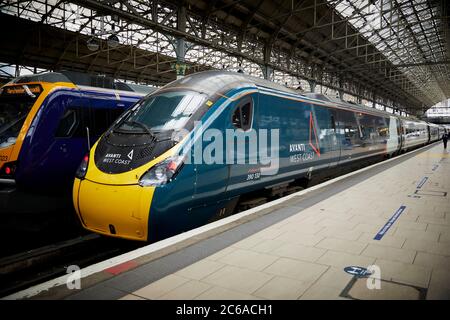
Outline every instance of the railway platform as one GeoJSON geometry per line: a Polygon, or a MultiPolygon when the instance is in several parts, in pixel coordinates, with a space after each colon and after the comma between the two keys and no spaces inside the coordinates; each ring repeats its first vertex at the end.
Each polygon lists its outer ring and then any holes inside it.
{"type": "Polygon", "coordinates": [[[450,165],[450,153],[437,143],[382,162],[210,224],[108,260],[17,293],[5,298],[15,299],[233,299],[450,299],[450,165]]]}

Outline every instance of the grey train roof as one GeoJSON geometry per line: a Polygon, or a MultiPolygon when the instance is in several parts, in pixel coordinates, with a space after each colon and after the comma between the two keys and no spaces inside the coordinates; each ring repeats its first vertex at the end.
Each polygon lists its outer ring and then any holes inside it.
{"type": "Polygon", "coordinates": [[[161,90],[176,88],[190,89],[204,93],[210,96],[219,95],[223,95],[230,90],[234,88],[254,87],[256,86],[265,87],[292,94],[299,94],[295,91],[270,81],[236,72],[224,71],[218,71],[214,70],[212,71],[205,71],[189,75],[185,77],[172,82],[161,88],[161,90]]]}
{"type": "Polygon", "coordinates": [[[46,82],[50,83],[63,82],[72,83],[78,86],[82,86],[106,89],[118,90],[130,92],[134,92],[144,94],[148,94],[156,90],[154,87],[132,84],[116,81],[112,78],[99,75],[94,75],[71,71],[61,71],[59,72],[48,72],[21,76],[11,80],[8,84],[18,84],[32,82],[46,82]]]}
{"type": "MultiPolygon", "coordinates": [[[[310,94],[301,94],[297,91],[288,88],[276,83],[263,79],[251,76],[241,73],[226,71],[215,70],[211,71],[205,71],[192,74],[172,82],[166,85],[157,91],[174,90],[181,89],[192,90],[204,93],[209,96],[211,100],[216,101],[219,97],[224,95],[232,89],[250,87],[263,87],[298,96],[301,99],[316,101],[321,104],[326,104],[332,106],[337,105],[356,112],[363,112],[387,116],[399,116],[380,110],[346,102],[341,100],[336,101],[329,99],[320,98],[321,94],[314,93],[310,94]]],[[[416,119],[400,117],[400,118],[411,121],[422,122],[416,119]]]]}

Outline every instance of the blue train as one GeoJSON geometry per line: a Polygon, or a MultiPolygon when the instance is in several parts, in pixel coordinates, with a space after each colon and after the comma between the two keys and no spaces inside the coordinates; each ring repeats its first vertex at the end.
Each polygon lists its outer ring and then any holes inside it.
{"type": "Polygon", "coordinates": [[[18,77],[0,88],[0,185],[9,188],[21,188],[34,191],[51,190],[70,190],[77,167],[90,147],[117,117],[151,90],[140,86],[128,85],[124,83],[114,83],[111,79],[103,77],[94,77],[73,72],[55,73],[47,73],[18,77]],[[123,90],[108,89],[102,87],[119,88],[123,90]]]}
{"type": "Polygon", "coordinates": [[[191,75],[171,83],[144,98],[115,122],[86,155],[77,171],[73,189],[73,201],[82,225],[87,229],[105,235],[143,241],[160,239],[204,224],[231,214],[241,197],[253,192],[275,192],[287,186],[305,185],[312,179],[364,159],[390,156],[438,140],[442,133],[442,127],[339,101],[317,94],[305,95],[270,82],[241,74],[221,71],[208,71],[191,75]]]}

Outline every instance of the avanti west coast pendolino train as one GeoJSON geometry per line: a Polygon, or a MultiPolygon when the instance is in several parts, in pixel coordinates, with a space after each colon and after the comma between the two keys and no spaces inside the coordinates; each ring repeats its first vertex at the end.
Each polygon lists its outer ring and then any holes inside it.
{"type": "Polygon", "coordinates": [[[19,187],[34,191],[53,190],[65,190],[70,192],[75,172],[83,157],[89,149],[90,141],[92,145],[100,136],[121,114],[144,96],[150,89],[122,83],[114,83],[112,79],[92,76],[72,72],[54,73],[46,73],[19,77],[8,83],[0,89],[0,187],[7,188],[19,187]],[[120,86],[121,90],[106,89],[120,86]]]}
{"type": "Polygon", "coordinates": [[[236,73],[217,71],[209,71],[191,75],[171,83],[143,99],[119,118],[104,134],[85,157],[76,174],[73,191],[73,202],[84,228],[101,234],[135,240],[157,240],[204,224],[230,214],[241,196],[259,190],[268,190],[310,179],[316,175],[374,156],[391,156],[403,151],[438,140],[440,128],[423,122],[406,119],[384,112],[345,103],[311,98],[270,82],[236,73]],[[251,159],[262,159],[258,153],[263,151],[272,161],[251,163],[251,159]],[[197,152],[210,155],[215,161],[194,159],[197,152]],[[257,145],[246,134],[260,136],[257,145]],[[224,137],[235,134],[230,141],[224,137]]]}

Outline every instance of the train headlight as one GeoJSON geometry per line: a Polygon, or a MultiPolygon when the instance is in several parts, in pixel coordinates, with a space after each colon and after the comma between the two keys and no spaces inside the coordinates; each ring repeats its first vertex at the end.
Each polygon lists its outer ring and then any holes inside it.
{"type": "Polygon", "coordinates": [[[139,186],[158,186],[166,184],[170,182],[175,176],[181,167],[183,163],[183,157],[177,156],[173,156],[175,157],[170,157],[162,161],[154,166],[141,177],[139,181],[139,186]]]}
{"type": "Polygon", "coordinates": [[[88,168],[89,159],[89,155],[87,153],[83,158],[83,159],[75,174],[77,178],[82,179],[84,179],[85,176],[88,168]]]}

